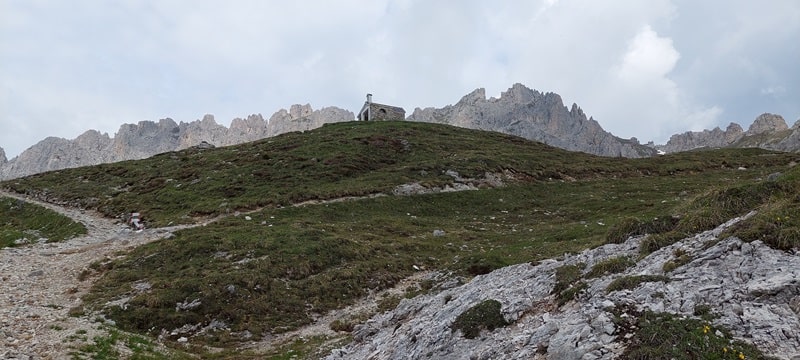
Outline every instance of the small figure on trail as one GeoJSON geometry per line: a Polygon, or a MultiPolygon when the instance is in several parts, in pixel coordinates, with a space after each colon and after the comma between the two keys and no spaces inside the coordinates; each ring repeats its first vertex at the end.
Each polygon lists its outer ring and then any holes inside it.
{"type": "Polygon", "coordinates": [[[144,228],[144,224],[141,219],[140,217],[140,213],[136,212],[132,212],[134,213],[131,213],[129,218],[127,222],[130,227],[135,230],[143,230],[144,228]]]}

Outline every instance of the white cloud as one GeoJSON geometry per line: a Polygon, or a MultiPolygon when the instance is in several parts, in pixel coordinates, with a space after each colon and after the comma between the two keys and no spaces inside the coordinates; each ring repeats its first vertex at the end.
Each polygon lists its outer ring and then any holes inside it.
{"type": "Polygon", "coordinates": [[[681,56],[673,46],[672,39],[659,36],[648,24],[633,38],[628,49],[623,58],[621,66],[618,72],[621,79],[630,83],[638,83],[664,80],[666,76],[670,73],[681,56]]]}
{"type": "Polygon", "coordinates": [[[479,86],[496,95],[518,81],[537,90],[558,92],[569,105],[574,101],[615,135],[663,142],[673,133],[734,121],[747,122],[764,111],[777,112],[790,119],[800,115],[798,96],[800,45],[800,3],[794,0],[776,0],[764,3],[743,1],[633,0],[591,1],[567,0],[526,0],[495,2],[468,0],[458,2],[366,0],[288,2],[273,0],[200,0],[189,3],[177,0],[104,2],[79,0],[69,2],[0,0],[0,128],[0,144],[12,156],[48,135],[73,137],[87,128],[117,129],[121,123],[168,117],[187,122],[212,112],[221,123],[252,113],[270,114],[294,103],[310,103],[316,108],[333,105],[357,111],[365,93],[372,92],[377,100],[403,106],[410,112],[414,107],[445,106],[479,86]]]}

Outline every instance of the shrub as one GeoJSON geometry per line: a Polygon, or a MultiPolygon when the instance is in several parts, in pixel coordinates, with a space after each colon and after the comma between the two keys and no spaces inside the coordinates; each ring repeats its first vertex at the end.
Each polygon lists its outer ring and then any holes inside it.
{"type": "Polygon", "coordinates": [[[461,330],[465,338],[469,339],[473,339],[479,335],[482,330],[486,330],[491,331],[499,327],[510,325],[504,318],[501,312],[501,303],[496,300],[490,299],[485,300],[469,309],[457,317],[451,327],[452,331],[461,330]]]}

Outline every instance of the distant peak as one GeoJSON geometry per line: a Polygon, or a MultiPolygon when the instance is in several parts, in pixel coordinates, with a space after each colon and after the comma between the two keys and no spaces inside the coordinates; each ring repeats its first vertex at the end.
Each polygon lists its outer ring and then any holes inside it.
{"type": "Polygon", "coordinates": [[[769,113],[764,113],[757,117],[753,123],[749,128],[746,134],[749,135],[754,135],[769,132],[788,130],[788,126],[782,116],[769,113]]]}
{"type": "Polygon", "coordinates": [[[485,88],[478,88],[463,97],[459,102],[461,104],[468,104],[475,103],[481,101],[486,101],[486,94],[485,88]]]}
{"type": "Polygon", "coordinates": [[[213,114],[205,114],[202,119],[201,122],[204,123],[209,123],[216,124],[216,122],[213,114]]]}

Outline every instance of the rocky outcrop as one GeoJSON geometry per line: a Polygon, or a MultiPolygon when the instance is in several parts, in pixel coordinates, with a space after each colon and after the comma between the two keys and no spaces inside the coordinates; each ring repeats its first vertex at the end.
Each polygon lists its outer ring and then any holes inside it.
{"type": "MultiPolygon", "coordinates": [[[[377,315],[354,329],[352,343],[331,353],[326,359],[415,359],[419,358],[462,359],[613,359],[624,351],[630,336],[629,329],[621,328],[613,319],[626,319],[643,310],[692,317],[698,308],[709,307],[717,316],[709,325],[728,328],[734,338],[753,344],[765,353],[781,359],[796,359],[800,352],[800,288],[800,257],[770,248],[759,241],[745,243],[736,238],[719,239],[720,232],[740,220],[735,219],[712,231],[702,233],[656,251],[621,273],[594,278],[584,277],[586,288],[574,299],[559,307],[552,293],[556,269],[566,265],[585,264],[584,275],[596,264],[613,257],[626,256],[637,259],[641,238],[632,238],[622,244],[610,244],[555,260],[509,266],[475,278],[462,286],[446,288],[435,294],[403,300],[394,310],[377,315]],[[501,305],[500,313],[510,325],[490,331],[484,330],[475,338],[467,340],[460,330],[452,330],[452,325],[458,316],[485,300],[497,300],[501,305]],[[608,291],[608,286],[616,279],[642,275],[664,275],[669,281],[643,282],[628,289],[608,291]],[[664,263],[675,260],[677,253],[688,257],[687,263],[665,273],[664,263]]],[[[711,330],[711,336],[724,336],[711,330]]]]}
{"type": "Polygon", "coordinates": [[[528,88],[520,84],[515,84],[498,98],[486,99],[485,89],[478,89],[465,96],[457,103],[440,109],[430,108],[423,109],[417,108],[407,120],[440,123],[469,128],[501,132],[515,135],[565,149],[605,156],[640,157],[655,155],[655,150],[640,144],[636,139],[625,140],[614,136],[606,131],[592,118],[587,118],[584,112],[574,103],[571,108],[565,107],[560,96],[554,93],[542,93],[528,88]]]}
{"type": "Polygon", "coordinates": [[[735,123],[730,123],[724,131],[717,127],[712,130],[704,130],[700,132],[686,132],[682,134],[672,135],[666,145],[659,147],[659,149],[667,153],[693,150],[699,148],[717,148],[729,146],[744,136],[744,131],[741,126],[735,123]]]}
{"type": "Polygon", "coordinates": [[[4,152],[0,151],[0,180],[14,178],[47,171],[104,163],[145,158],[160,153],[184,149],[204,143],[215,146],[228,146],[256,140],[292,131],[305,131],[321,126],[326,123],[354,120],[355,116],[351,111],[330,107],[315,111],[309,105],[292,105],[289,111],[283,110],[277,111],[267,123],[260,114],[249,116],[245,119],[234,119],[229,128],[217,123],[212,115],[206,115],[200,120],[179,124],[169,118],[153,121],[142,121],[136,124],[123,124],[113,138],[92,129],[72,140],[53,137],[48,137],[26,150],[14,159],[7,161],[4,152]]]}
{"type": "Polygon", "coordinates": [[[764,113],[756,118],[748,130],[744,135],[749,136],[767,133],[772,133],[787,130],[789,129],[784,119],[779,115],[764,113]]]}
{"type": "Polygon", "coordinates": [[[768,113],[764,113],[756,118],[747,131],[743,131],[742,127],[735,123],[731,123],[724,132],[718,128],[711,130],[706,130],[699,132],[689,132],[673,135],[665,145],[654,146],[655,149],[668,153],[687,151],[700,148],[748,147],[757,147],[771,150],[788,151],[800,151],[800,120],[789,128],[782,116],[768,113]]]}
{"type": "Polygon", "coordinates": [[[355,120],[355,116],[352,112],[334,107],[327,107],[313,112],[309,104],[304,105],[292,105],[288,111],[283,109],[280,110],[271,116],[266,129],[268,136],[294,131],[305,131],[319,127],[326,123],[355,120]]]}

